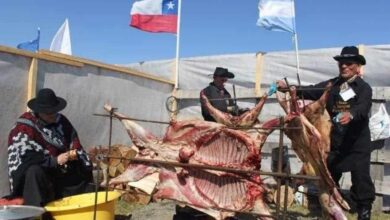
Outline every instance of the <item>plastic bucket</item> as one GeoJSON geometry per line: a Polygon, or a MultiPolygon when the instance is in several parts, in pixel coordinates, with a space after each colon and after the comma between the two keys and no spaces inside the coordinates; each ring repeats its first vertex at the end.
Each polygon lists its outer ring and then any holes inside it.
{"type": "Polygon", "coordinates": [[[94,219],[95,202],[96,200],[96,220],[114,220],[115,208],[115,203],[116,199],[120,197],[121,193],[114,191],[109,191],[107,195],[107,202],[106,199],[106,191],[102,191],[97,193],[90,193],[82,194],[74,196],[67,197],[48,203],[45,207],[46,211],[51,213],[55,220],[68,220],[81,219],[85,220],[94,219]]]}

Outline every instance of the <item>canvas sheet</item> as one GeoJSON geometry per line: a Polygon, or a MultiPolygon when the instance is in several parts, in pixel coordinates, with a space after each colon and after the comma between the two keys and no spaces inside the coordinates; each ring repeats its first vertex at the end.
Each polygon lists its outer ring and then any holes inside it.
{"type": "Polygon", "coordinates": [[[7,151],[8,135],[10,130],[13,126],[17,117],[26,110],[27,92],[28,70],[30,66],[31,60],[30,58],[22,57],[0,52],[0,99],[2,104],[0,106],[0,183],[0,197],[9,193],[8,172],[7,155],[8,155],[7,151]]]}
{"type": "MultiPolygon", "coordinates": [[[[166,98],[170,96],[173,89],[172,85],[115,72],[88,65],[81,68],[39,60],[38,67],[37,89],[48,87],[54,89],[58,95],[68,100],[68,106],[63,112],[71,121],[78,131],[82,143],[86,148],[98,145],[108,145],[109,133],[109,119],[94,115],[94,113],[104,114],[103,105],[107,102],[118,108],[118,111],[134,118],[166,122],[170,119],[165,106],[166,98]]],[[[0,196],[7,194],[8,190],[7,166],[6,159],[8,133],[18,116],[26,110],[27,78],[31,59],[6,53],[0,53],[0,95],[3,105],[1,106],[0,147],[0,196]]],[[[252,53],[185,58],[180,59],[179,76],[179,90],[193,90],[196,98],[200,91],[212,81],[212,74],[216,66],[222,66],[235,73],[236,77],[227,84],[226,88],[233,94],[232,88],[234,83],[237,91],[241,89],[253,89],[256,81],[256,68],[259,54],[252,53]]],[[[341,48],[326,48],[328,49],[300,50],[300,75],[301,83],[305,85],[328,79],[338,74],[337,64],[332,57],[340,53],[341,48]]],[[[295,52],[289,51],[263,53],[261,84],[264,93],[269,85],[276,80],[287,77],[291,84],[297,84],[295,52]]],[[[388,64],[390,57],[390,45],[377,45],[375,46],[364,46],[364,54],[367,60],[367,64],[364,68],[364,78],[373,86],[390,87],[388,64]]],[[[173,81],[175,77],[175,71],[174,59],[169,60],[149,61],[123,65],[134,69],[173,81]]],[[[177,119],[201,118],[199,100],[195,99],[181,100],[181,108],[177,119]]],[[[112,144],[131,144],[130,140],[122,125],[115,119],[113,123],[112,144]]],[[[274,99],[269,99],[260,116],[261,121],[284,114],[274,99]]],[[[162,136],[167,125],[143,122],[139,123],[158,136],[162,136]]],[[[257,100],[245,100],[238,103],[241,107],[252,107],[257,100]]],[[[271,143],[277,143],[279,139],[279,133],[275,131],[267,140],[271,143]]],[[[389,175],[389,170],[385,167],[385,180],[389,175]]]]}

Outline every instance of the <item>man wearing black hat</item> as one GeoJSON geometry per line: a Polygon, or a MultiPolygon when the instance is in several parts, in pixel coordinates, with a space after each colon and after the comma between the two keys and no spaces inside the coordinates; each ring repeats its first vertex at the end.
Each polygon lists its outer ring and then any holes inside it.
{"type": "MultiPolygon", "coordinates": [[[[233,114],[235,113],[235,109],[234,103],[229,92],[225,89],[224,85],[227,81],[227,80],[236,77],[233,73],[229,72],[228,69],[220,67],[216,67],[213,76],[213,81],[207,87],[202,90],[213,106],[214,107],[223,112],[228,112],[233,114]]],[[[202,213],[194,209],[187,206],[183,208],[179,206],[176,206],[176,213],[173,219],[194,219],[193,215],[194,216],[202,216],[202,213]]],[[[201,109],[203,118],[207,121],[216,122],[216,121],[208,111],[206,107],[201,103],[201,109]]]]}
{"type": "Polygon", "coordinates": [[[76,131],[66,117],[58,112],[62,110],[66,107],[66,101],[62,98],[56,96],[53,90],[45,88],[39,91],[37,97],[28,101],[27,105],[33,111],[22,114],[19,118],[9,134],[8,149],[8,161],[11,192],[11,197],[23,197],[25,205],[40,206],[44,206],[49,202],[56,199],[86,192],[89,183],[92,179],[92,165],[86,153],[83,149],[81,145],[76,131]]]}
{"type": "MultiPolygon", "coordinates": [[[[236,114],[237,106],[233,105],[235,104],[229,92],[225,89],[224,85],[227,81],[227,80],[235,77],[233,73],[229,72],[228,69],[220,67],[216,67],[213,76],[213,82],[210,83],[209,86],[203,89],[205,96],[209,99],[211,104],[217,109],[223,112],[227,112],[232,114],[236,114]]],[[[215,120],[210,114],[203,104],[201,105],[202,115],[205,121],[211,121],[215,122],[215,120]]]]}
{"type": "MultiPolygon", "coordinates": [[[[370,219],[371,207],[375,197],[375,188],[370,176],[370,133],[368,125],[372,96],[372,90],[369,84],[364,81],[360,76],[361,66],[367,64],[364,56],[360,55],[357,47],[351,46],[347,46],[342,49],[341,54],[333,57],[338,62],[339,72],[339,76],[312,86],[304,86],[309,90],[298,90],[298,94],[306,99],[315,100],[319,99],[324,91],[318,90],[310,90],[310,88],[325,88],[330,81],[332,86],[326,105],[327,110],[332,119],[331,142],[331,151],[328,157],[328,167],[335,182],[338,183],[341,177],[343,172],[351,172],[351,176],[352,186],[350,190],[351,194],[351,199],[357,204],[358,219],[363,220],[370,219]]],[[[278,85],[281,89],[287,87],[284,81],[278,81],[278,85]]]]}

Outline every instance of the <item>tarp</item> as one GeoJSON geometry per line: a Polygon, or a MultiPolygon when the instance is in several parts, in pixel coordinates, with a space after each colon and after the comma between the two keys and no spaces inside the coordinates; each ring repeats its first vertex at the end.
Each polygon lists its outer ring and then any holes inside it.
{"type": "MultiPolygon", "coordinates": [[[[70,120],[78,131],[83,146],[87,148],[91,146],[102,145],[108,145],[109,129],[109,119],[92,115],[96,113],[104,113],[103,106],[106,101],[129,117],[148,120],[168,122],[169,114],[165,107],[166,98],[170,96],[173,89],[172,85],[114,71],[109,71],[103,68],[87,65],[77,67],[40,60],[38,66],[37,89],[48,87],[54,89],[57,94],[68,101],[68,105],[63,112],[70,120]]],[[[27,95],[27,80],[31,59],[7,53],[0,52],[0,95],[2,104],[0,108],[1,113],[0,138],[0,197],[8,193],[7,148],[8,133],[16,120],[26,109],[27,95]]],[[[237,76],[233,79],[225,86],[232,94],[232,84],[235,84],[237,90],[242,89],[254,89],[256,77],[256,67],[259,55],[255,53],[246,53],[187,58],[180,59],[179,68],[179,90],[193,90],[197,93],[211,82],[214,69],[218,66],[227,68],[237,76]]],[[[328,48],[326,49],[304,50],[300,51],[300,77],[303,84],[315,83],[338,75],[337,63],[331,58],[340,53],[341,48],[328,48]]],[[[263,53],[261,85],[263,89],[276,80],[287,76],[291,84],[296,83],[295,52],[275,52],[263,53]]],[[[372,86],[389,87],[388,61],[390,60],[390,45],[364,46],[364,54],[367,60],[367,64],[364,68],[364,77],[372,86]]],[[[170,60],[148,61],[122,65],[169,80],[174,80],[174,59],[170,60]]],[[[199,100],[186,100],[179,113],[178,118],[201,118],[199,100]]],[[[118,121],[114,119],[113,128],[112,143],[130,144],[130,140],[122,126],[118,121]]],[[[283,114],[279,105],[270,101],[266,105],[260,116],[261,120],[278,116],[283,114]]],[[[142,126],[159,136],[163,134],[167,125],[139,122],[142,126]]],[[[250,107],[254,105],[255,100],[238,102],[242,107],[250,107]]],[[[278,143],[278,132],[274,132],[274,136],[269,138],[268,142],[278,143]]],[[[264,164],[263,168],[268,169],[269,164],[264,164]]]]}
{"type": "Polygon", "coordinates": [[[5,53],[0,53],[0,98],[1,102],[0,107],[0,180],[0,196],[2,196],[9,191],[8,176],[7,154],[8,133],[12,127],[16,119],[20,113],[26,110],[27,78],[27,74],[30,64],[29,59],[5,53]]]}
{"type": "MultiPolygon", "coordinates": [[[[170,96],[173,86],[168,84],[100,68],[88,65],[77,67],[40,60],[38,64],[37,89],[44,88],[53,88],[57,95],[66,99],[68,104],[62,113],[68,117],[78,132],[82,145],[86,148],[99,145],[108,146],[110,128],[109,123],[109,118],[94,115],[95,113],[102,114],[108,114],[103,109],[104,103],[109,103],[119,111],[133,118],[165,122],[169,121],[169,115],[164,107],[166,98],[170,96]]],[[[27,95],[28,75],[31,59],[20,56],[0,53],[0,95],[2,104],[0,106],[0,117],[1,121],[0,130],[0,197],[9,193],[7,159],[7,148],[8,134],[17,119],[27,108],[27,95]]],[[[112,143],[130,144],[131,142],[126,132],[118,120],[113,120],[112,143]]],[[[160,137],[166,126],[165,124],[155,124],[140,122],[141,125],[160,137]]]]}

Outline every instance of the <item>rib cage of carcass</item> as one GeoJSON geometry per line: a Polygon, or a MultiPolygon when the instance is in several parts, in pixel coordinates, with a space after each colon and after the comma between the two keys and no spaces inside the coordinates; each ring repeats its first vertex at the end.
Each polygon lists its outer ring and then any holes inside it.
{"type": "MultiPolygon", "coordinates": [[[[215,118],[224,124],[199,120],[181,121],[171,121],[163,139],[159,139],[133,121],[126,119],[124,115],[114,112],[125,127],[133,143],[139,150],[138,157],[193,164],[197,164],[248,170],[260,170],[260,150],[267,137],[278,123],[278,119],[273,119],[261,124],[256,120],[267,98],[265,94],[254,108],[240,116],[235,117],[221,112],[211,106],[206,97],[202,94],[201,101],[215,118]],[[250,126],[256,127],[256,132],[237,129],[230,128],[244,128],[250,126]]],[[[260,219],[269,219],[270,212],[263,200],[264,189],[259,175],[240,175],[218,171],[187,168],[176,168],[164,165],[157,168],[147,164],[131,164],[123,174],[111,180],[110,185],[115,184],[136,181],[154,172],[158,169],[160,182],[158,183],[157,190],[153,197],[157,199],[169,199],[178,201],[203,211],[217,219],[223,219],[234,214],[234,212],[251,211],[265,215],[260,219]]],[[[111,112],[111,106],[105,105],[104,109],[111,112]]]]}
{"type": "Polygon", "coordinates": [[[292,142],[292,147],[303,164],[301,174],[315,176],[320,176],[320,181],[318,182],[319,196],[319,200],[323,210],[323,215],[328,219],[347,220],[342,208],[348,210],[350,205],[343,199],[338,190],[336,185],[331,176],[326,164],[327,156],[330,149],[330,134],[331,126],[330,117],[326,109],[326,101],[328,97],[331,85],[328,85],[320,99],[314,102],[298,100],[295,87],[290,87],[290,99],[286,101],[286,97],[282,97],[280,93],[276,93],[280,104],[287,114],[285,118],[286,124],[286,134],[292,142]],[[300,129],[293,129],[295,128],[302,128],[300,129]]]}

